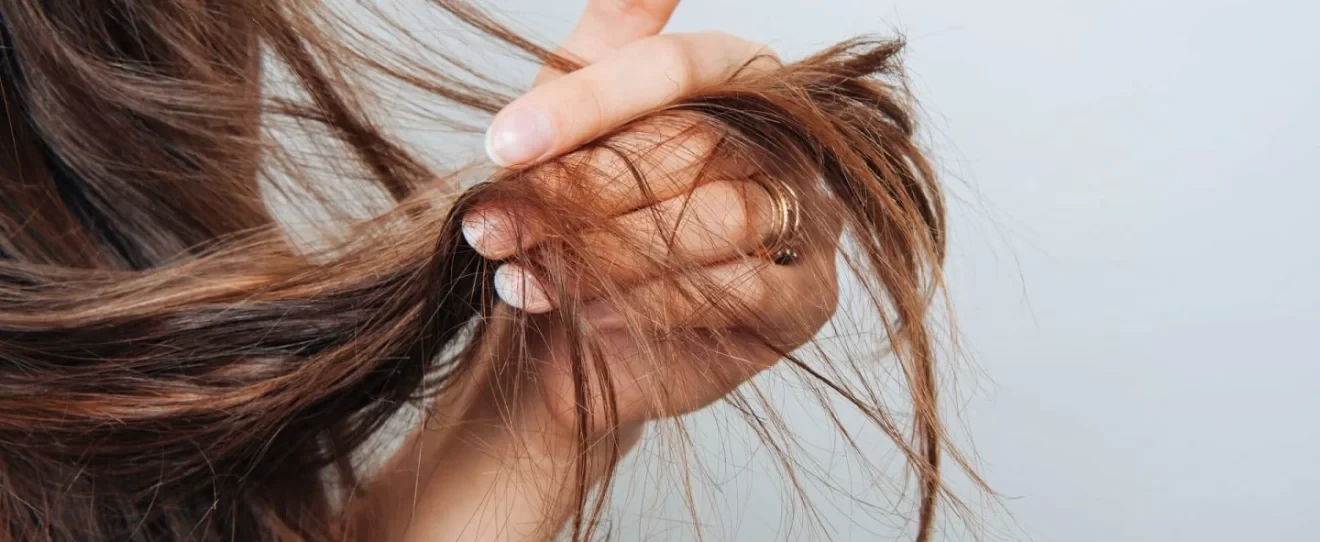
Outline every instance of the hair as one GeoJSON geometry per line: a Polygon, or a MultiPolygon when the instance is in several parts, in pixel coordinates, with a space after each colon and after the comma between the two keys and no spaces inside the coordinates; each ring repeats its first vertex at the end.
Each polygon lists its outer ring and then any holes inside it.
{"type": "MultiPolygon", "coordinates": [[[[372,92],[372,81],[422,93],[460,110],[489,115],[511,100],[515,90],[431,47],[426,62],[403,52],[423,42],[401,25],[391,28],[404,45],[387,46],[317,0],[128,2],[0,0],[3,48],[0,79],[9,138],[0,160],[0,385],[0,540],[241,540],[264,541],[370,539],[341,508],[368,489],[352,463],[372,435],[404,406],[439,397],[481,372],[527,374],[528,317],[497,309],[490,285],[493,268],[461,239],[461,218],[466,210],[489,202],[513,203],[554,242],[516,257],[534,261],[561,309],[548,316],[573,339],[571,362],[579,403],[604,405],[576,411],[578,427],[615,423],[608,369],[591,332],[578,324],[572,278],[601,275],[601,257],[582,241],[583,230],[606,227],[607,216],[580,193],[592,178],[654,186],[643,165],[662,143],[640,149],[619,139],[651,123],[684,122],[720,136],[706,163],[736,158],[793,187],[813,201],[807,220],[842,216],[849,232],[844,250],[884,325],[886,350],[902,369],[911,403],[911,427],[899,423],[870,387],[857,388],[786,351],[785,360],[825,390],[845,397],[896,440],[919,484],[917,540],[930,538],[939,501],[954,501],[941,475],[941,458],[967,465],[949,446],[937,404],[935,337],[928,323],[938,303],[946,227],[940,187],[916,142],[911,102],[902,81],[897,41],[858,39],[775,69],[741,73],[540,166],[499,170],[457,198],[466,172],[441,173],[384,121],[385,107],[421,106],[372,92]],[[300,243],[271,208],[280,196],[318,210],[312,229],[326,235],[324,244],[300,243]],[[381,194],[390,204],[368,217],[352,216],[381,194]],[[604,151],[627,166],[606,171],[594,159],[604,151]],[[548,191],[530,178],[558,178],[560,190],[548,191]]],[[[574,63],[530,42],[464,2],[435,1],[434,8],[537,62],[571,71],[574,63]]],[[[600,517],[583,478],[573,535],[588,538],[600,517]]],[[[719,311],[746,312],[710,287],[698,294],[719,311]]],[[[456,131],[473,128],[449,115],[436,121],[456,131]]]]}

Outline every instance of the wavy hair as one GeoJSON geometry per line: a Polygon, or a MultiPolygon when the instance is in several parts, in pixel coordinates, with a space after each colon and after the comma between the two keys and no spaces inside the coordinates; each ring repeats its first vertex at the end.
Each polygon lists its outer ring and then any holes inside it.
{"type": "MultiPolygon", "coordinates": [[[[930,538],[940,497],[953,501],[941,475],[941,458],[953,457],[937,407],[935,338],[928,324],[939,296],[946,227],[940,187],[914,139],[914,123],[893,40],[852,40],[769,72],[748,73],[704,89],[547,164],[493,172],[477,187],[461,191],[465,172],[440,172],[383,118],[388,107],[416,106],[372,92],[373,81],[434,98],[446,108],[480,114],[496,113],[516,91],[433,47],[421,61],[417,39],[402,24],[391,28],[404,45],[386,45],[317,0],[60,1],[0,0],[0,85],[10,140],[0,155],[0,421],[0,540],[174,540],[321,541],[370,538],[343,506],[370,489],[353,462],[370,437],[404,406],[445,396],[479,372],[526,373],[527,317],[496,307],[490,285],[493,267],[462,242],[463,211],[487,202],[514,203],[554,238],[533,256],[561,310],[549,316],[572,337],[576,398],[601,398],[604,410],[580,409],[577,424],[612,423],[608,368],[590,331],[580,326],[569,280],[599,272],[602,256],[581,240],[583,230],[605,227],[607,217],[576,190],[591,182],[655,183],[639,165],[655,150],[618,145],[618,138],[647,123],[682,121],[720,135],[709,160],[740,159],[817,201],[807,219],[842,216],[849,233],[844,251],[883,323],[887,351],[901,369],[911,403],[911,424],[900,424],[871,387],[852,385],[828,369],[782,353],[822,390],[845,397],[898,442],[918,482],[918,540],[930,538]],[[279,199],[304,202],[324,243],[301,243],[271,209],[279,199]],[[589,158],[605,151],[627,167],[602,170],[589,158]],[[531,177],[561,179],[558,184],[525,182],[531,177]]],[[[433,9],[529,59],[570,70],[575,66],[462,2],[435,0],[433,9]]],[[[574,536],[587,538],[600,518],[582,481],[574,536]]],[[[698,292],[716,310],[743,312],[712,288],[698,292]]],[[[453,115],[434,119],[453,130],[474,128],[453,115]]]]}

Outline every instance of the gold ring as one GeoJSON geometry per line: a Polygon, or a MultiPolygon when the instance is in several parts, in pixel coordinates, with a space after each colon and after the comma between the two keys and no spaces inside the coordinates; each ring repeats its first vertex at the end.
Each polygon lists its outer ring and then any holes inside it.
{"type": "Polygon", "coordinates": [[[795,190],[789,184],[759,175],[752,178],[770,194],[773,208],[774,226],[762,240],[760,248],[754,253],[756,256],[768,258],[778,265],[787,265],[798,259],[798,253],[792,248],[800,229],[802,217],[801,202],[795,190]]]}

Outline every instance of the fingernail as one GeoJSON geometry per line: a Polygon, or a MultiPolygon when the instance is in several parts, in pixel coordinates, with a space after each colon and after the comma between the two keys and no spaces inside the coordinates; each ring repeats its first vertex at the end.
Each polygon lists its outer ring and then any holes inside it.
{"type": "Polygon", "coordinates": [[[499,119],[488,130],[485,143],[487,154],[492,161],[501,166],[529,162],[538,158],[548,152],[553,140],[553,129],[549,116],[537,108],[525,108],[510,113],[499,119]]]}
{"type": "Polygon", "coordinates": [[[517,249],[517,235],[515,219],[511,213],[500,209],[479,209],[468,213],[462,220],[462,233],[466,242],[484,257],[495,259],[507,256],[517,249]]]}
{"type": "Polygon", "coordinates": [[[537,279],[521,267],[513,264],[505,264],[496,270],[494,277],[494,284],[497,295],[506,303],[514,307],[530,313],[543,313],[553,309],[549,298],[537,279]]]}

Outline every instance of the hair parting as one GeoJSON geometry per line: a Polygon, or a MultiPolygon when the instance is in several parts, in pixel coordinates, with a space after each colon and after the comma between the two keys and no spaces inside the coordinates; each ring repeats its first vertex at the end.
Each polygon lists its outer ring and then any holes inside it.
{"type": "MultiPolygon", "coordinates": [[[[614,181],[649,188],[661,182],[647,165],[668,143],[638,145],[625,137],[665,124],[719,136],[702,167],[732,160],[792,186],[810,202],[807,220],[843,220],[848,234],[840,247],[877,313],[911,401],[912,427],[899,423],[874,390],[760,336],[825,395],[841,396],[895,440],[918,482],[916,540],[932,539],[941,502],[960,507],[943,478],[941,459],[951,460],[984,489],[965,458],[950,447],[938,406],[935,338],[928,326],[940,294],[946,230],[941,188],[919,146],[896,41],[857,39],[768,71],[746,71],[542,165],[496,170],[474,188],[459,190],[467,172],[442,174],[387,126],[369,82],[380,79],[470,112],[493,113],[512,97],[490,77],[437,50],[435,66],[402,52],[417,47],[386,47],[316,0],[136,2],[0,0],[0,85],[11,143],[0,154],[0,402],[0,540],[194,540],[313,541],[374,539],[343,504],[372,490],[353,462],[374,435],[405,406],[450,399],[467,382],[529,385],[529,317],[496,304],[491,285],[494,268],[463,241],[460,223],[465,211],[492,202],[515,206],[552,241],[518,257],[533,261],[559,309],[546,318],[568,335],[579,446],[620,446],[616,437],[597,438],[594,428],[618,425],[614,385],[598,340],[577,318],[583,304],[570,286],[584,277],[602,280],[611,300],[622,288],[608,283],[605,259],[581,232],[609,230],[609,215],[592,205],[591,187],[614,181]],[[326,238],[313,246],[298,242],[269,202],[277,194],[316,203],[309,225],[326,238]],[[372,195],[389,204],[360,217],[372,195]],[[603,152],[619,167],[600,167],[603,152]]],[[[468,3],[435,1],[436,10],[530,59],[569,70],[575,65],[505,28],[468,3]]],[[[574,539],[589,539],[602,522],[605,487],[591,488],[584,458],[576,471],[574,539]]],[[[692,294],[713,310],[749,313],[710,283],[692,294]]],[[[778,431],[743,394],[730,398],[765,439],[778,431]]],[[[465,123],[447,117],[436,122],[460,129],[465,123]]],[[[400,39],[418,39],[396,24],[400,39]]]]}

